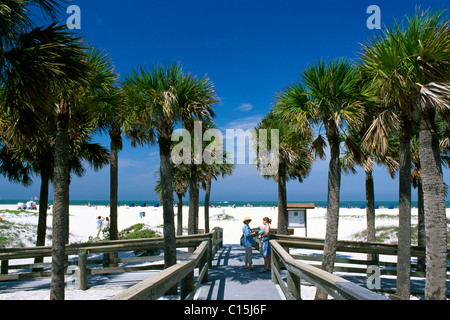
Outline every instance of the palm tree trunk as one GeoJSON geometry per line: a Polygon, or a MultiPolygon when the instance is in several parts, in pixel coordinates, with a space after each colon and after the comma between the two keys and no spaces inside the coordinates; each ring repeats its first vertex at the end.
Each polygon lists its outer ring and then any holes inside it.
{"type": "MultiPolygon", "coordinates": [[[[426,239],[425,218],[424,199],[422,183],[420,180],[417,187],[418,191],[418,246],[422,247],[426,247],[426,239]]],[[[422,257],[418,257],[417,262],[417,271],[425,272],[426,268],[426,258],[422,257]]]]}
{"type": "Polygon", "coordinates": [[[411,115],[404,111],[400,116],[400,140],[399,163],[399,221],[398,242],[397,265],[397,289],[396,294],[404,298],[409,299],[410,293],[410,278],[411,256],[411,171],[412,167],[411,162],[411,148],[410,144],[411,138],[411,124],[412,122],[411,115]]]}
{"type": "Polygon", "coordinates": [[[286,179],[286,168],[284,164],[280,162],[278,172],[278,220],[277,233],[283,235],[288,235],[288,221],[287,202],[286,179]]]}
{"type": "Polygon", "coordinates": [[[116,141],[120,138],[120,128],[118,131],[114,129],[110,131],[111,146],[110,161],[110,232],[110,240],[118,240],[118,157],[119,147],[116,141]]]}
{"type": "MultiPolygon", "coordinates": [[[[327,138],[330,148],[330,159],[328,177],[327,215],[326,234],[324,246],[322,265],[322,269],[333,274],[337,246],[340,196],[341,173],[340,158],[340,149],[338,132],[334,123],[326,125],[327,138]]],[[[317,290],[315,298],[317,300],[322,300],[327,298],[326,294],[319,290],[317,290]]]]}
{"type": "Polygon", "coordinates": [[[439,141],[437,135],[437,126],[435,120],[435,112],[432,106],[426,104],[422,106],[421,115],[421,126],[419,147],[422,172],[422,183],[424,196],[425,218],[427,242],[426,246],[427,262],[425,293],[425,298],[431,300],[444,300],[446,297],[446,280],[447,258],[447,231],[445,197],[445,188],[441,163],[439,141]]]}
{"type": "Polygon", "coordinates": [[[37,232],[37,237],[36,246],[45,246],[46,231],[47,225],[48,198],[49,194],[49,185],[50,177],[49,173],[45,170],[41,170],[41,181],[39,201],[39,216],[37,232]]]}
{"type": "Polygon", "coordinates": [[[198,226],[197,220],[198,216],[196,208],[197,204],[198,206],[198,201],[197,197],[198,193],[197,172],[197,165],[191,163],[190,170],[189,193],[189,205],[188,228],[188,234],[198,234],[197,224],[198,226]]]}
{"type": "Polygon", "coordinates": [[[159,142],[161,165],[160,163],[161,181],[161,188],[163,209],[164,227],[164,246],[165,268],[169,267],[176,264],[176,245],[174,221],[173,202],[173,193],[172,176],[170,162],[170,147],[171,143],[170,139],[166,141],[160,138],[159,142]]]}
{"type": "MultiPolygon", "coordinates": [[[[160,159],[161,189],[163,209],[163,216],[164,226],[163,230],[164,236],[164,253],[165,269],[169,268],[177,263],[176,250],[176,242],[175,229],[173,205],[173,190],[171,166],[170,160],[171,154],[171,141],[170,137],[165,139],[160,136],[159,139],[160,159]]],[[[177,286],[174,286],[165,293],[168,295],[172,295],[177,294],[177,286]]]]}
{"type": "Polygon", "coordinates": [[[69,173],[69,135],[68,131],[69,119],[68,113],[63,113],[58,115],[57,124],[57,133],[55,145],[55,159],[54,172],[53,195],[53,228],[52,251],[52,271],[50,297],[51,300],[64,300],[65,296],[65,284],[64,280],[65,262],[65,242],[68,231],[66,229],[69,209],[67,195],[67,191],[69,187],[69,183],[68,179],[69,173]]]}
{"type": "MultiPolygon", "coordinates": [[[[70,230],[70,195],[69,191],[70,187],[70,175],[69,173],[68,180],[68,186],[66,190],[66,200],[68,208],[67,217],[67,219],[65,219],[66,227],[65,226],[66,233],[65,240],[65,244],[69,244],[70,230]]],[[[68,260],[68,256],[66,256],[65,258],[67,262],[68,260]]],[[[69,171],[70,173],[70,169],[69,167],[69,171]]]]}
{"type": "Polygon", "coordinates": [[[177,215],[177,235],[181,236],[183,232],[182,226],[183,220],[183,195],[181,194],[177,194],[178,198],[177,209],[178,210],[177,215]]]}
{"type": "MultiPolygon", "coordinates": [[[[375,229],[376,231],[375,220],[375,197],[374,188],[373,171],[366,171],[365,174],[366,199],[366,209],[367,231],[367,242],[376,242],[376,234],[375,229]]],[[[376,264],[378,263],[378,255],[374,254],[368,254],[368,260],[376,264]]]]}
{"type": "MultiPolygon", "coordinates": [[[[50,175],[48,171],[41,166],[41,182],[39,200],[39,214],[37,232],[37,238],[36,245],[37,247],[41,246],[45,246],[46,235],[47,223],[48,199],[49,193],[49,187],[50,175]]],[[[35,258],[34,263],[43,263],[43,258],[41,257],[35,258]]],[[[32,270],[35,272],[42,270],[41,268],[32,270]]]]}
{"type": "Polygon", "coordinates": [[[212,181],[211,179],[207,179],[206,184],[205,196],[204,211],[205,229],[205,233],[209,233],[210,232],[209,217],[209,207],[211,188],[212,181]]]}
{"type": "Polygon", "coordinates": [[[200,188],[198,180],[197,183],[195,195],[195,204],[194,209],[195,213],[195,220],[196,224],[195,229],[197,231],[195,231],[198,235],[199,229],[199,201],[200,197],[199,196],[200,192],[200,188]]]}

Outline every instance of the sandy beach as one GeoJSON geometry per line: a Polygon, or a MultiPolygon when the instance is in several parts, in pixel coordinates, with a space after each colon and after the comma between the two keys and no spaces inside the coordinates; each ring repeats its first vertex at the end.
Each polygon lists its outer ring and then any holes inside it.
{"type": "MultiPolygon", "coordinates": [[[[272,228],[276,228],[278,217],[278,209],[271,207],[223,207],[219,208],[210,208],[210,227],[220,227],[224,229],[224,244],[238,244],[242,230],[242,222],[245,217],[250,217],[253,221],[249,224],[253,228],[261,227],[263,218],[267,216],[272,219],[272,228]],[[228,219],[222,220],[224,212],[228,219]]],[[[103,206],[70,206],[70,242],[87,242],[90,237],[96,237],[96,217],[109,217],[109,207],[103,206]]],[[[136,207],[120,206],[118,214],[118,227],[119,231],[138,223],[143,223],[155,230],[162,232],[163,218],[162,207],[136,207]],[[140,212],[145,212],[145,217],[140,217],[140,212]]],[[[340,208],[339,240],[354,240],[354,235],[366,229],[366,222],[365,209],[353,208],[340,208]]],[[[314,238],[324,238],[326,226],[326,208],[316,208],[307,211],[307,236],[314,238]]],[[[0,210],[0,217],[8,222],[28,225],[29,229],[33,230],[32,225],[37,226],[38,220],[37,211],[29,211],[20,215],[4,212],[4,210],[17,210],[17,205],[1,205],[0,210]]],[[[398,209],[381,208],[376,210],[376,227],[397,225],[398,209]]],[[[27,236],[21,234],[22,246],[34,246],[33,234],[27,236]]],[[[204,207],[199,208],[199,228],[204,229],[204,207]]],[[[187,229],[188,219],[188,209],[186,205],[183,209],[183,228],[187,229]]],[[[305,228],[294,229],[294,236],[305,236],[305,228]]],[[[412,224],[417,224],[417,208],[412,208],[412,224]]],[[[52,228],[52,208],[48,212],[47,227],[52,228]]],[[[177,222],[177,211],[175,207],[175,225],[177,222]]],[[[51,245],[51,240],[47,240],[46,245],[51,245]]],[[[450,216],[450,209],[447,209],[447,216],[450,216]]]]}
{"type": "MultiPolygon", "coordinates": [[[[224,244],[238,244],[242,231],[244,217],[250,217],[253,221],[249,224],[253,228],[261,227],[263,217],[270,217],[272,221],[272,227],[276,229],[278,212],[277,208],[267,207],[223,207],[210,209],[210,227],[220,227],[224,229],[224,244]],[[225,212],[227,220],[220,220],[225,212]]],[[[109,208],[105,206],[90,207],[86,206],[70,206],[70,243],[88,242],[89,238],[96,236],[96,220],[97,216],[109,217],[109,208]]],[[[0,218],[21,227],[16,228],[16,246],[34,246],[35,236],[38,220],[37,211],[29,211],[18,215],[4,210],[17,210],[16,205],[1,205],[0,210],[0,218]]],[[[153,229],[162,233],[163,220],[162,207],[135,207],[119,206],[118,225],[119,231],[138,223],[143,223],[153,229]],[[145,217],[140,217],[140,212],[145,212],[145,217]]],[[[365,209],[353,208],[341,208],[339,223],[339,240],[360,240],[355,235],[366,229],[365,209]]],[[[324,238],[326,226],[326,208],[316,208],[308,211],[307,215],[308,237],[315,238],[324,238]]],[[[111,296],[123,288],[109,288],[104,290],[96,288],[83,292],[76,290],[68,290],[67,299],[77,300],[102,299],[111,296]]],[[[376,227],[397,226],[398,209],[381,208],[376,210],[376,227]]],[[[16,291],[12,293],[0,293],[0,300],[21,299],[49,299],[48,290],[37,291],[16,291]]],[[[204,208],[200,206],[199,219],[199,228],[204,229],[204,208]]],[[[187,229],[188,217],[188,207],[183,207],[183,227],[187,229]]],[[[417,208],[412,208],[412,225],[417,224],[417,208]]],[[[294,236],[305,236],[305,229],[294,229],[294,236]]],[[[51,229],[52,221],[52,212],[50,208],[47,225],[51,229]]],[[[450,218],[450,209],[447,209],[447,217],[450,218]]],[[[10,262],[12,264],[23,263],[23,261],[10,262]]],[[[47,240],[46,245],[51,245],[51,240],[47,240]]],[[[397,239],[391,239],[393,243],[397,239]]]]}

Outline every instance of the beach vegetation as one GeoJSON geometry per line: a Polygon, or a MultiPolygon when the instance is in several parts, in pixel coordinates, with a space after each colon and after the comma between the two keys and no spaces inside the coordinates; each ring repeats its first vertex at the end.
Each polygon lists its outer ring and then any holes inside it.
{"type": "Polygon", "coordinates": [[[144,239],[148,238],[161,237],[162,235],[158,232],[151,229],[143,223],[139,223],[122,230],[119,233],[119,239],[121,240],[134,239],[144,239]]]}
{"type": "MultiPolygon", "coordinates": [[[[149,228],[145,224],[139,223],[141,224],[136,224],[119,232],[119,240],[128,239],[145,239],[149,238],[162,237],[161,234],[149,228]]],[[[159,255],[162,251],[158,249],[145,249],[143,250],[135,250],[134,253],[137,256],[150,256],[159,255]]]]}

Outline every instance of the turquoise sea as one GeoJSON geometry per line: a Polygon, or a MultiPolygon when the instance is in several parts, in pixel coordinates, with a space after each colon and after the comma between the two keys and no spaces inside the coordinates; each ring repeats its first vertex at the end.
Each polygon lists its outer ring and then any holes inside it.
{"type": "MultiPolygon", "coordinates": [[[[243,207],[247,206],[260,207],[271,207],[279,205],[277,201],[233,201],[210,201],[210,205],[226,207],[230,206],[243,207]]],[[[70,205],[87,205],[87,204],[103,206],[108,204],[109,200],[71,200],[70,205]]],[[[142,206],[144,203],[148,206],[155,206],[160,202],[152,200],[148,201],[144,200],[134,200],[132,201],[119,201],[119,205],[129,205],[142,206]]],[[[341,201],[340,206],[342,208],[350,207],[355,208],[359,208],[365,205],[365,201],[341,201]]],[[[398,201],[376,201],[376,206],[388,208],[391,206],[398,207],[398,201]]],[[[326,206],[327,202],[325,201],[316,201],[312,200],[310,201],[289,201],[289,203],[314,203],[318,207],[326,206]]],[[[15,205],[19,202],[26,202],[31,200],[22,199],[17,200],[0,200],[0,205],[3,204],[15,205]]],[[[417,208],[417,201],[412,201],[412,206],[417,208]]],[[[446,207],[450,209],[450,201],[446,201],[446,207]]],[[[200,206],[203,206],[204,202],[200,201],[200,206]]],[[[188,205],[187,200],[183,204],[188,205]]]]}

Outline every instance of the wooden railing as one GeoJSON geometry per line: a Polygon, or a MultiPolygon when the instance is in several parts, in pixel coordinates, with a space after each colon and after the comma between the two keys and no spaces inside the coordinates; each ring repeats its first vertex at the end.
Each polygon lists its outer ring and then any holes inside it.
{"type": "MultiPolygon", "coordinates": [[[[320,269],[320,263],[313,263],[322,261],[321,253],[324,248],[324,239],[307,238],[281,235],[271,235],[271,243],[274,248],[272,256],[273,274],[273,280],[279,284],[287,298],[300,298],[300,286],[299,277],[304,279],[308,282],[334,297],[340,299],[364,299],[371,296],[368,290],[358,286],[334,275],[325,272],[320,269]],[[282,277],[280,272],[286,268],[287,276],[282,277]],[[299,253],[292,249],[307,249],[299,253]],[[312,254],[307,254],[311,250],[312,254]]],[[[384,256],[397,256],[397,244],[376,243],[356,241],[338,241],[337,248],[337,253],[358,253],[367,256],[362,258],[345,258],[337,256],[335,262],[334,271],[342,273],[360,273],[368,275],[368,266],[377,266],[380,275],[397,275],[397,262],[384,256]],[[385,258],[389,261],[381,261],[385,258]]],[[[411,257],[425,257],[425,248],[417,246],[411,246],[411,257]]],[[[425,277],[425,271],[417,271],[417,263],[411,263],[411,277],[425,277]]],[[[376,288],[372,291],[394,293],[390,289],[376,288]]],[[[450,279],[450,267],[447,267],[447,279],[450,279]]],[[[450,259],[450,251],[448,251],[447,259],[450,259]]],[[[390,298],[396,298],[392,294],[390,298]]]]}
{"type": "MultiPolygon", "coordinates": [[[[359,273],[367,273],[367,265],[377,265],[380,269],[381,275],[396,275],[397,264],[390,259],[390,261],[382,261],[380,256],[384,255],[389,256],[397,256],[397,244],[355,241],[338,241],[337,251],[344,253],[355,253],[366,254],[372,257],[372,260],[362,259],[350,259],[337,257],[335,260],[336,263],[334,270],[338,272],[359,273]],[[336,264],[348,265],[346,266],[340,266],[336,264]],[[357,267],[365,265],[366,268],[357,267]]],[[[283,247],[323,251],[324,246],[324,239],[298,237],[279,235],[274,236],[283,247]]],[[[411,257],[422,258],[426,257],[425,247],[411,246],[411,257]]],[[[296,254],[292,256],[297,260],[312,261],[322,261],[321,256],[317,256],[304,254],[296,254]]],[[[416,263],[411,263],[411,277],[425,277],[425,271],[419,271],[416,263]]],[[[447,278],[450,279],[450,266],[447,270],[447,278]]],[[[450,259],[450,251],[449,249],[447,259],[450,259]]]]}
{"type": "Polygon", "coordinates": [[[109,300],[156,300],[171,288],[176,285],[181,281],[181,300],[192,300],[196,292],[200,285],[208,280],[208,270],[212,265],[212,260],[214,256],[223,243],[223,229],[215,228],[211,235],[210,239],[203,240],[193,254],[185,261],[172,266],[155,275],[150,277],[110,298],[109,300]],[[197,283],[195,284],[194,270],[198,267],[198,274],[197,283]]]}
{"type": "MultiPolygon", "coordinates": [[[[77,258],[66,262],[66,266],[76,265],[76,277],[78,281],[78,289],[87,290],[87,276],[91,274],[107,274],[151,270],[164,270],[164,263],[154,263],[163,260],[164,256],[152,257],[135,257],[131,258],[94,260],[87,259],[88,255],[95,254],[115,253],[151,249],[162,249],[164,245],[164,238],[123,240],[71,245],[66,245],[66,256],[77,256],[77,258]],[[153,262],[152,264],[133,266],[117,266],[121,264],[128,264],[138,262],[153,262]],[[99,264],[104,267],[95,267],[99,264]]],[[[51,257],[51,247],[33,247],[31,248],[9,249],[0,249],[0,256],[1,268],[0,281],[7,281],[51,276],[51,271],[43,271],[10,273],[7,271],[14,270],[51,268],[51,263],[38,263],[23,265],[9,265],[10,260],[51,257]]],[[[184,261],[179,264],[197,265],[199,261],[208,267],[201,271],[203,278],[207,277],[207,270],[212,264],[212,260],[218,249],[223,245],[223,229],[215,228],[212,233],[186,236],[180,236],[176,238],[176,248],[197,248],[195,252],[177,255],[177,260],[184,261]]],[[[190,287],[190,275],[183,277],[187,279],[182,288],[182,298],[190,297],[185,293],[190,287]]]]}
{"type": "Polygon", "coordinates": [[[303,279],[336,299],[347,300],[385,300],[388,299],[371,291],[355,284],[342,278],[310,265],[300,261],[295,260],[281,245],[277,240],[271,240],[272,254],[272,280],[279,285],[287,299],[292,300],[297,300],[301,299],[301,279],[303,279]],[[282,268],[287,270],[286,282],[281,274],[282,268]]]}

